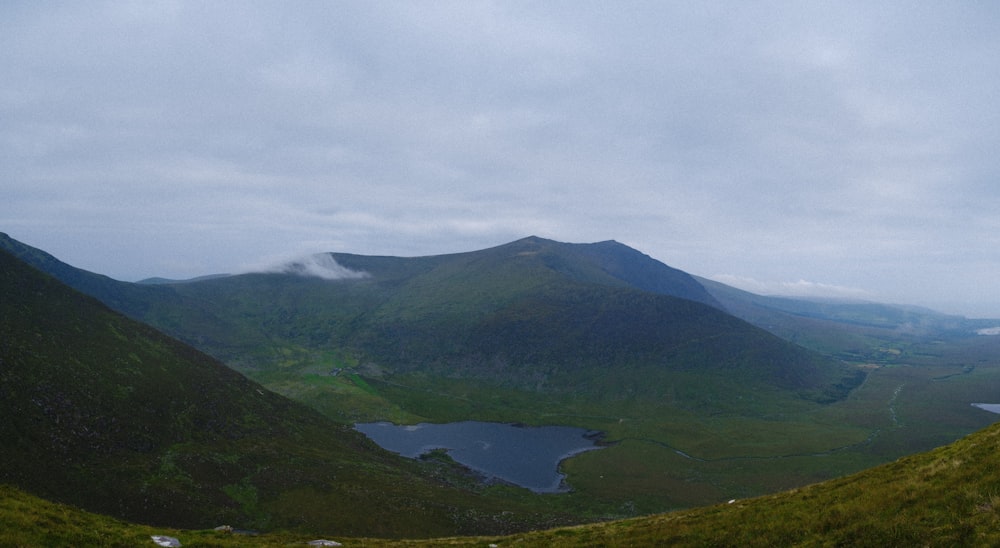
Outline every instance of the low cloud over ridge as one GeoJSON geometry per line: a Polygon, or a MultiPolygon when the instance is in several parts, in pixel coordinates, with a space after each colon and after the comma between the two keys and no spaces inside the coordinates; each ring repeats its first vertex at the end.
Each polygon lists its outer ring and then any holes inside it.
{"type": "Polygon", "coordinates": [[[313,255],[287,262],[265,270],[263,272],[294,274],[307,277],[315,277],[328,280],[359,279],[366,278],[370,276],[367,272],[353,270],[341,265],[328,253],[313,255]]]}

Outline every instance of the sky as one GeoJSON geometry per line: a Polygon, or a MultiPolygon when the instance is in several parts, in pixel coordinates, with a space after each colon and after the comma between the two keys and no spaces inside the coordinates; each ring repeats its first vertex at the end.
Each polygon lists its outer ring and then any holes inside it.
{"type": "Polygon", "coordinates": [[[315,252],[416,256],[484,249],[531,235],[569,242],[620,241],[678,269],[760,293],[850,298],[919,305],[974,317],[1000,317],[1000,32],[1000,3],[909,1],[766,2],[412,1],[183,1],[45,2],[6,0],[0,7],[0,231],[80,268],[128,281],[247,271],[315,252]]]}

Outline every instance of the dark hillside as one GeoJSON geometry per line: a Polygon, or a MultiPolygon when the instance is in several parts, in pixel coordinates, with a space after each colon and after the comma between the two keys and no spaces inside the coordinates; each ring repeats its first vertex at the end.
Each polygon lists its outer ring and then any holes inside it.
{"type": "Polygon", "coordinates": [[[685,272],[670,267],[634,249],[614,241],[608,241],[590,244],[565,244],[578,253],[593,260],[608,274],[627,283],[632,287],[645,291],[682,298],[721,308],[721,304],[693,277],[685,272]]]}
{"type": "Polygon", "coordinates": [[[0,250],[0,435],[0,483],[9,483],[54,500],[145,523],[204,528],[227,523],[255,528],[288,527],[390,536],[436,534],[511,527],[511,517],[497,520],[483,497],[435,484],[419,464],[388,455],[351,428],[333,423],[312,410],[266,390],[218,362],[146,326],[130,320],[27,265],[10,254],[0,250]]]}
{"type": "Polygon", "coordinates": [[[133,318],[138,318],[148,312],[151,302],[161,302],[168,301],[176,296],[167,287],[145,286],[119,281],[106,276],[79,269],[62,262],[46,252],[26,245],[0,232],[0,250],[4,250],[28,264],[56,278],[65,284],[83,293],[98,299],[106,305],[133,318]]]}

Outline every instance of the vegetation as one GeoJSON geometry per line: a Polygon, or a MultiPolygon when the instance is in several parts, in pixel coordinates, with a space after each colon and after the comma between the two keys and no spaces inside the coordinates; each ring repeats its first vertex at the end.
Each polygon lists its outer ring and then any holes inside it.
{"type": "MultiPolygon", "coordinates": [[[[1000,425],[995,425],[944,447],[898,460],[854,475],[759,498],[734,500],[702,508],[612,522],[546,530],[501,537],[443,538],[399,541],[352,538],[336,538],[346,545],[381,546],[482,546],[486,544],[528,546],[967,546],[994,546],[1000,543],[1000,468],[997,464],[1000,447],[1000,425]]],[[[182,539],[185,546],[280,546],[307,542],[307,536],[276,532],[255,537],[236,537],[212,531],[165,531],[129,524],[42,501],[9,488],[0,488],[0,544],[16,546],[88,544],[132,545],[152,534],[167,534],[182,539]]]]}
{"type": "MultiPolygon", "coordinates": [[[[17,419],[1,427],[0,480],[59,501],[143,523],[200,528],[224,524],[286,532],[257,538],[263,543],[299,542],[295,531],[353,536],[436,536],[463,533],[497,534],[586,521],[603,521],[697,506],[708,507],[592,528],[563,529],[508,539],[454,539],[455,543],[625,544],[659,538],[697,544],[757,543],[852,544],[865,532],[864,517],[855,519],[849,492],[813,486],[779,496],[784,514],[751,497],[836,478],[952,441],[993,422],[993,416],[968,404],[992,401],[1000,387],[1000,337],[975,336],[976,322],[919,310],[865,304],[807,303],[751,295],[691,278],[614,242],[579,246],[531,238],[482,252],[410,259],[335,254],[340,265],[370,274],[365,278],[335,281],[276,274],[222,277],[165,285],[126,284],[74,269],[41,252],[0,236],[0,246],[118,309],[215,356],[261,385],[230,371],[218,362],[61,288],[50,278],[26,276],[15,263],[4,263],[3,341],[0,345],[0,412],[17,419]],[[564,461],[572,493],[542,496],[512,487],[479,485],[446,457],[409,462],[379,450],[349,427],[355,420],[446,421],[468,419],[573,425],[606,432],[607,448],[564,461]],[[823,496],[852,519],[800,534],[777,523],[819,514],[823,496]],[[702,532],[702,522],[720,533],[702,532]]],[[[943,510],[929,530],[886,521],[895,532],[868,532],[872,539],[957,539],[943,523],[943,510]]],[[[186,545],[230,541],[208,532],[184,531],[186,545]]],[[[967,526],[980,536],[979,520],[967,526]]]]}
{"type": "Polygon", "coordinates": [[[250,529],[324,530],[353,535],[428,536],[487,530],[510,531],[582,520],[536,499],[500,499],[483,486],[469,486],[460,470],[446,463],[410,461],[383,451],[353,429],[265,389],[205,355],[110,310],[0,251],[0,413],[0,481],[51,499],[136,522],[177,527],[205,528],[227,523],[250,529]]]}

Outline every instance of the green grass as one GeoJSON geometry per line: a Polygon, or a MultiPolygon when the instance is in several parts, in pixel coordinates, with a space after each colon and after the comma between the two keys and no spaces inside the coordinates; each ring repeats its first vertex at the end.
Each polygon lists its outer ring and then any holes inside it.
{"type": "MultiPolygon", "coordinates": [[[[0,544],[14,546],[63,545],[140,545],[153,533],[178,537],[186,546],[283,546],[319,536],[358,546],[483,546],[489,544],[527,546],[914,546],[996,546],[1000,541],[1000,427],[995,425],[946,446],[879,466],[856,474],[774,494],[663,514],[580,526],[556,528],[507,536],[441,537],[424,540],[389,540],[321,534],[269,533],[254,537],[237,537],[215,532],[149,528],[79,511],[70,507],[53,504],[0,485],[0,544]]],[[[654,454],[636,463],[648,466],[654,454]]]]}
{"type": "MultiPolygon", "coordinates": [[[[378,397],[343,378],[289,380],[289,386],[323,386],[327,395],[310,397],[316,409],[328,404],[331,416],[359,421],[388,420],[399,423],[440,422],[474,419],[491,421],[573,425],[605,432],[609,448],[571,458],[562,465],[575,492],[543,503],[554,508],[575,508],[581,517],[622,517],[699,506],[730,499],[756,496],[849,474],[906,454],[931,449],[991,423],[992,416],[968,405],[975,401],[988,401],[1000,386],[1000,368],[981,366],[969,373],[947,376],[963,368],[895,365],[873,369],[865,384],[838,403],[818,406],[803,400],[759,392],[755,401],[744,401],[738,411],[707,416],[664,401],[608,400],[570,395],[546,395],[488,383],[415,374],[365,380],[378,397]],[[779,413],[774,411],[776,401],[782,401],[779,413]],[[680,457],[678,450],[693,458],[680,457]]],[[[302,394],[283,392],[308,402],[302,394]]]]}
{"type": "Polygon", "coordinates": [[[606,545],[655,544],[736,546],[740,545],[899,546],[925,545],[944,546],[973,545],[995,545],[1000,538],[997,489],[1000,482],[997,466],[998,428],[993,428],[947,447],[874,468],[856,475],[775,495],[679,513],[627,521],[608,526],[587,526],[562,531],[533,534],[506,541],[523,541],[528,545],[579,545],[587,543],[606,545]]]}

